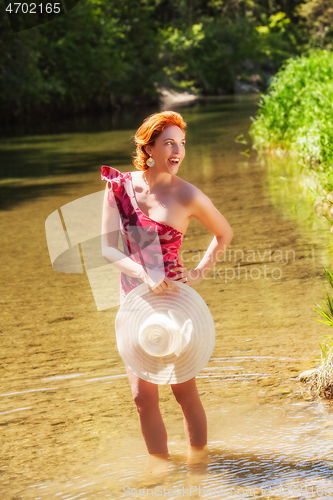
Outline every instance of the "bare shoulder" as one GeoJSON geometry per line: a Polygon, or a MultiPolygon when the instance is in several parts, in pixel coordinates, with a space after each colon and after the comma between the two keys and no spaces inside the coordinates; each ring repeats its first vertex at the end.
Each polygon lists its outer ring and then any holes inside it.
{"type": "Polygon", "coordinates": [[[205,224],[206,219],[209,217],[215,216],[219,213],[208,196],[203,193],[199,188],[188,182],[180,178],[177,178],[177,197],[181,205],[186,208],[187,216],[190,218],[194,217],[205,224]]]}
{"type": "Polygon", "coordinates": [[[190,204],[191,204],[200,198],[205,197],[207,196],[198,188],[192,184],[178,177],[177,178],[177,183],[176,187],[177,189],[177,193],[181,199],[183,203],[190,204]]]}
{"type": "Polygon", "coordinates": [[[210,198],[206,195],[198,188],[187,182],[182,180],[182,183],[179,183],[179,187],[182,188],[183,203],[186,204],[188,216],[189,218],[193,217],[200,221],[207,229],[217,237],[219,237],[227,234],[232,236],[233,233],[232,229],[227,221],[214,205],[210,198]]]}

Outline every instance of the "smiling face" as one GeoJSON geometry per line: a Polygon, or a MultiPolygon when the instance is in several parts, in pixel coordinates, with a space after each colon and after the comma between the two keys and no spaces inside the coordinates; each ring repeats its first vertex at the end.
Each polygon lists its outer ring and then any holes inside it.
{"type": "Polygon", "coordinates": [[[173,125],[165,128],[155,140],[155,144],[146,146],[145,148],[148,154],[154,159],[155,163],[154,167],[149,167],[151,168],[158,169],[164,172],[172,174],[176,174],[181,163],[185,155],[185,136],[182,130],[177,125],[173,125]]]}

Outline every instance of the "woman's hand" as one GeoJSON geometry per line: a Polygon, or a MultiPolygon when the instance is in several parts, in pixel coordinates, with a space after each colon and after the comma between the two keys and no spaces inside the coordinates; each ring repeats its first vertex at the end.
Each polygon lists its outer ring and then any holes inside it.
{"type": "Polygon", "coordinates": [[[166,289],[170,287],[173,290],[177,292],[179,292],[179,288],[173,283],[172,279],[168,278],[165,276],[161,284],[152,288],[150,287],[149,286],[150,290],[157,294],[162,292],[166,290],[166,289]]]}
{"type": "Polygon", "coordinates": [[[189,270],[185,268],[182,266],[178,267],[176,267],[172,269],[173,272],[177,272],[177,275],[170,278],[171,280],[176,281],[181,281],[189,285],[189,286],[193,286],[197,285],[202,281],[203,277],[201,272],[199,269],[195,269],[189,270]]]}
{"type": "Polygon", "coordinates": [[[166,277],[164,273],[158,272],[152,273],[153,279],[145,272],[143,268],[138,277],[139,277],[143,282],[147,284],[150,290],[157,294],[158,294],[164,291],[169,287],[175,291],[179,292],[179,288],[175,285],[171,279],[166,277]]]}

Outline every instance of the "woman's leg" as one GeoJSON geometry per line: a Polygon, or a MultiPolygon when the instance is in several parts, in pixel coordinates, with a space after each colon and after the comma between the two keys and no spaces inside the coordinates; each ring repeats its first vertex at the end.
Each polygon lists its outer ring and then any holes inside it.
{"type": "Polygon", "coordinates": [[[180,384],[171,385],[172,389],[177,401],[181,406],[184,416],[184,424],[186,437],[190,446],[193,447],[204,447],[207,443],[207,424],[206,415],[197,390],[195,378],[193,378],[188,381],[180,384]]]}
{"type": "Polygon", "coordinates": [[[167,435],[160,411],[159,404],[158,385],[143,380],[135,375],[126,367],[127,372],[131,387],[133,398],[136,405],[139,416],[141,429],[149,454],[168,454],[167,439],[167,435]]]}

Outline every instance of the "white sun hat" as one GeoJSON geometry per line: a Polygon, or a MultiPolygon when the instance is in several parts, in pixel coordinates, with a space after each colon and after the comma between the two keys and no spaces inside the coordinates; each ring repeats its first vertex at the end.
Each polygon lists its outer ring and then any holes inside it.
{"type": "Polygon", "coordinates": [[[180,282],[174,282],[180,290],[176,291],[169,288],[160,294],[156,294],[144,283],[133,289],[125,298],[118,312],[115,325],[118,350],[126,366],[138,377],[149,382],[157,384],[173,384],[182,383],[196,376],[207,363],[213,351],[215,338],[215,331],[214,322],[208,307],[202,298],[193,288],[180,282]]]}

